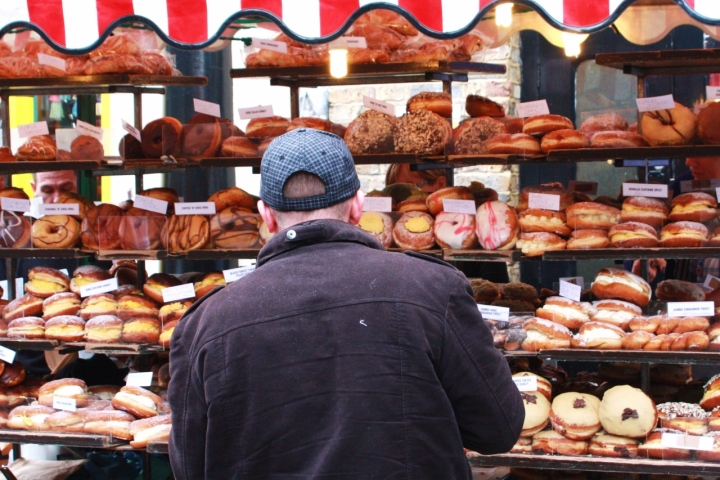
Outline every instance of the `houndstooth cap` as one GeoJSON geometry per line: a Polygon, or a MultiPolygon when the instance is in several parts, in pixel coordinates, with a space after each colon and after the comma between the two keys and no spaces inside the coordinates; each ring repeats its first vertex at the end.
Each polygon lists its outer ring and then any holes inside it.
{"type": "Polygon", "coordinates": [[[261,167],[261,178],[260,197],[265,204],[278,211],[308,211],[322,209],[344,201],[353,196],[360,188],[360,182],[357,176],[352,156],[343,140],[332,133],[308,128],[302,128],[288,132],[272,141],[263,156],[261,167]],[[294,174],[302,171],[315,174],[324,182],[326,190],[325,194],[302,198],[284,198],[283,189],[288,179],[294,174]]]}

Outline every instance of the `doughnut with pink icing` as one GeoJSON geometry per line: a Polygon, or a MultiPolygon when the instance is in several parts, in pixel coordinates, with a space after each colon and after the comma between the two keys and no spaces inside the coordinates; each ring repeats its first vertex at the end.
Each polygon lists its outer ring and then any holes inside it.
{"type": "Polygon", "coordinates": [[[517,241],[519,229],[518,220],[515,210],[510,206],[503,202],[499,201],[493,201],[482,204],[478,209],[476,215],[476,227],[478,240],[483,248],[487,250],[509,250],[513,248],[517,241]]]}
{"type": "Polygon", "coordinates": [[[442,248],[459,249],[468,249],[474,247],[477,242],[477,238],[475,230],[475,216],[468,214],[442,212],[436,215],[434,227],[435,240],[442,248]]]}

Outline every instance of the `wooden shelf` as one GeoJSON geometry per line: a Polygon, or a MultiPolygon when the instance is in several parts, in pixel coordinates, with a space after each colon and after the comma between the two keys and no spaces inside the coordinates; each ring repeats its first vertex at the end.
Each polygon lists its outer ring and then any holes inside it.
{"type": "Polygon", "coordinates": [[[715,73],[720,72],[720,49],[695,49],[656,51],[629,53],[617,53],[597,54],[594,59],[598,65],[619,69],[628,74],[640,76],[653,75],[677,75],[679,71],[684,75],[691,75],[715,73]]]}
{"type": "Polygon", "coordinates": [[[692,351],[654,351],[632,350],[602,350],[580,349],[556,349],[554,350],[542,350],[538,352],[538,357],[549,360],[570,361],[612,362],[635,363],[691,364],[704,365],[720,365],[720,352],[704,351],[700,352],[692,351]]]}
{"type": "Polygon", "coordinates": [[[83,350],[89,353],[93,353],[109,355],[143,355],[167,351],[166,347],[156,344],[143,344],[103,343],[77,342],[68,342],[63,344],[63,348],[68,348],[74,350],[83,350]]]}
{"type": "Polygon", "coordinates": [[[696,248],[641,248],[611,249],[563,250],[551,251],[545,252],[542,257],[543,260],[552,261],[567,261],[580,260],[603,259],[626,260],[659,258],[672,259],[714,258],[720,256],[720,247],[700,247],[696,248]]]}
{"type": "Polygon", "coordinates": [[[694,157],[709,156],[720,156],[720,146],[716,145],[691,145],[687,146],[661,147],[611,148],[592,148],[569,150],[557,150],[549,152],[547,156],[547,162],[580,162],[610,160],[621,159],[664,159],[694,157]]]}
{"type": "Polygon", "coordinates": [[[522,252],[518,250],[509,250],[505,251],[493,250],[458,250],[444,249],[442,258],[446,261],[470,261],[499,262],[512,263],[530,258],[540,259],[540,257],[523,257],[522,252]]]}
{"type": "Polygon", "coordinates": [[[147,87],[192,86],[205,86],[208,82],[207,77],[201,76],[170,76],[119,74],[106,75],[24,78],[0,79],[0,93],[8,95],[41,95],[61,92],[82,94],[101,93],[130,93],[134,92],[147,93],[165,93],[163,88],[143,88],[147,87]]]}
{"type": "Polygon", "coordinates": [[[644,459],[640,458],[634,459],[584,456],[551,456],[523,454],[480,455],[474,452],[467,453],[469,463],[474,466],[505,466],[521,468],[544,469],[575,471],[616,472],[628,474],[701,475],[720,475],[720,463],[644,459]]]}
{"type": "Polygon", "coordinates": [[[106,435],[82,434],[54,432],[38,432],[18,430],[0,430],[0,442],[9,443],[41,444],[48,445],[59,445],[75,447],[96,448],[110,448],[122,445],[127,442],[119,440],[106,435]]]}
{"type": "Polygon", "coordinates": [[[83,258],[93,255],[93,253],[74,248],[70,249],[53,249],[31,248],[17,248],[13,249],[9,248],[0,249],[0,258],[83,258]]]}
{"type": "Polygon", "coordinates": [[[41,339],[36,340],[26,339],[0,338],[0,345],[13,350],[24,350],[47,351],[53,350],[59,347],[61,343],[57,340],[41,339]]]}
{"type": "Polygon", "coordinates": [[[169,454],[169,446],[168,442],[152,442],[148,443],[146,449],[148,453],[163,454],[169,454]]]}

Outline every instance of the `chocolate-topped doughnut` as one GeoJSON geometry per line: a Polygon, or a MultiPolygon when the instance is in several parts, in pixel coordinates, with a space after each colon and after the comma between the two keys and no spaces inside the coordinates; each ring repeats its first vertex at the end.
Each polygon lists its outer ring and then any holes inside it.
{"type": "Polygon", "coordinates": [[[489,143],[495,136],[508,133],[507,129],[503,123],[489,117],[480,117],[467,120],[457,127],[453,132],[455,153],[460,154],[483,154],[488,153],[489,143]]]}
{"type": "Polygon", "coordinates": [[[81,227],[81,240],[84,247],[94,250],[115,250],[120,247],[119,228],[124,213],[122,209],[112,204],[101,204],[88,211],[86,218],[83,221],[81,227]]]}
{"type": "Polygon", "coordinates": [[[26,248],[30,246],[31,236],[31,226],[27,218],[14,212],[6,210],[0,210],[0,248],[26,248]]]}
{"type": "Polygon", "coordinates": [[[168,218],[163,227],[161,233],[161,240],[163,247],[172,253],[177,253],[190,251],[204,248],[208,242],[210,231],[209,223],[206,217],[199,215],[173,215],[168,218]]]}
{"type": "Polygon", "coordinates": [[[67,215],[47,215],[33,222],[31,233],[33,244],[36,248],[55,248],[57,249],[70,248],[76,245],[80,237],[80,223],[72,217],[67,215]]]}
{"type": "Polygon", "coordinates": [[[253,213],[249,210],[242,208],[233,206],[224,209],[212,217],[210,224],[210,230],[211,244],[214,248],[233,249],[239,249],[250,248],[256,246],[259,238],[259,215],[253,213]]]}

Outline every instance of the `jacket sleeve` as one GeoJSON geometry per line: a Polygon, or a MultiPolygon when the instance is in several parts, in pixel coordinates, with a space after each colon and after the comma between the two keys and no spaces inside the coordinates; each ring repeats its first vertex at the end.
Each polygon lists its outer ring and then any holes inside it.
{"type": "Polygon", "coordinates": [[[453,407],[463,442],[465,447],[483,454],[503,453],[509,451],[516,442],[522,429],[525,414],[521,396],[512,379],[508,364],[503,355],[494,347],[491,333],[482,318],[473,297],[470,285],[461,273],[453,272],[454,278],[448,283],[449,297],[446,315],[444,342],[438,364],[438,375],[453,407]]]}
{"type": "Polygon", "coordinates": [[[189,480],[205,478],[205,457],[207,438],[207,408],[201,383],[197,379],[198,375],[194,370],[191,354],[195,327],[197,323],[193,317],[200,315],[197,311],[192,315],[186,315],[178,325],[173,335],[170,356],[171,379],[167,390],[172,412],[172,425],[169,450],[172,469],[174,476],[177,480],[189,480]]]}

